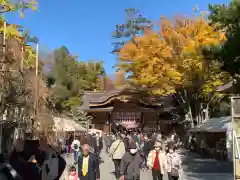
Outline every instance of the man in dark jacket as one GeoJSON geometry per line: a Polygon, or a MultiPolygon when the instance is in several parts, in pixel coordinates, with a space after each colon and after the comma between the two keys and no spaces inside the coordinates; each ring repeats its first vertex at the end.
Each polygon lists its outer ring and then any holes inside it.
{"type": "Polygon", "coordinates": [[[95,142],[95,150],[97,157],[100,157],[100,153],[103,147],[103,142],[102,137],[101,137],[99,132],[97,132],[96,135],[95,140],[94,138],[95,142]]]}
{"type": "Polygon", "coordinates": [[[136,145],[136,143],[132,142],[129,146],[129,152],[126,152],[122,159],[120,166],[120,170],[121,180],[140,180],[140,166],[142,169],[142,165],[143,161],[136,145]]]}
{"type": "Polygon", "coordinates": [[[96,153],[95,152],[96,146],[95,148],[96,143],[94,142],[96,142],[93,136],[94,135],[88,134],[87,133],[86,140],[82,143],[84,144],[88,144],[90,148],[90,152],[92,153],[96,153]]]}
{"type": "Polygon", "coordinates": [[[149,153],[152,149],[152,143],[146,134],[144,137],[144,146],[142,150],[142,154],[144,159],[144,164],[147,169],[147,158],[149,153]]]}
{"type": "Polygon", "coordinates": [[[128,152],[129,152],[129,141],[130,141],[128,136],[124,134],[123,137],[124,135],[123,140],[125,148],[125,151],[128,152]]]}
{"type": "Polygon", "coordinates": [[[108,135],[104,136],[104,139],[106,147],[106,153],[108,153],[111,145],[112,143],[112,136],[111,138],[110,134],[106,134],[108,135]]]}
{"type": "Polygon", "coordinates": [[[82,180],[99,180],[100,178],[99,162],[98,159],[95,154],[89,152],[89,146],[88,144],[84,144],[82,148],[83,152],[83,156],[81,156],[78,160],[78,177],[82,180]]]}

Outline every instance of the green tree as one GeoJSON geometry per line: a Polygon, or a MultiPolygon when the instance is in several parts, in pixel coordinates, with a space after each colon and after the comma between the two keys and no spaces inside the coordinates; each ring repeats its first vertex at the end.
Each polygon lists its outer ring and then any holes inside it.
{"type": "Polygon", "coordinates": [[[217,27],[221,31],[225,32],[226,36],[226,41],[219,46],[214,46],[204,55],[213,59],[217,59],[222,65],[222,70],[226,71],[230,73],[234,79],[232,85],[229,90],[233,93],[238,94],[240,89],[240,50],[239,52],[240,43],[239,38],[240,40],[240,2],[237,0],[233,0],[227,5],[221,4],[223,5],[209,5],[210,14],[209,17],[209,22],[217,27]]]}
{"type": "Polygon", "coordinates": [[[98,62],[88,61],[87,63],[80,61],[79,63],[76,58],[77,57],[72,56],[66,47],[62,47],[54,51],[53,66],[52,64],[51,70],[48,75],[48,86],[52,87],[52,91],[53,91],[50,105],[57,111],[61,112],[65,110],[69,110],[73,107],[81,105],[83,92],[87,90],[90,91],[97,90],[101,90],[103,82],[101,81],[101,77],[106,75],[103,66],[103,62],[98,62]]]}
{"type": "Polygon", "coordinates": [[[51,102],[55,109],[59,110],[57,111],[62,111],[65,107],[69,105],[66,101],[70,99],[73,96],[77,96],[79,92],[78,93],[77,85],[78,87],[78,82],[76,82],[77,66],[77,62],[76,64],[75,60],[70,54],[67,48],[63,46],[63,47],[60,48],[55,50],[53,54],[54,54],[54,60],[51,71],[50,72],[48,76],[48,85],[52,87],[53,95],[51,102]]]}
{"type": "Polygon", "coordinates": [[[210,15],[209,14],[209,19],[210,23],[215,25],[216,27],[224,32],[225,32],[227,40],[221,46],[213,47],[212,50],[213,55],[219,59],[223,64],[223,69],[233,75],[240,75],[240,50],[239,52],[240,43],[239,38],[240,40],[240,1],[236,0],[232,0],[229,5],[209,5],[210,15]]]}
{"type": "Polygon", "coordinates": [[[114,40],[112,43],[112,44],[114,48],[112,52],[114,53],[118,53],[121,48],[122,48],[124,44],[130,40],[132,40],[134,36],[138,35],[143,33],[143,30],[147,27],[152,27],[152,21],[144,17],[140,11],[134,8],[128,8],[126,9],[125,10],[125,22],[122,24],[118,24],[116,25],[116,29],[113,33],[112,36],[114,40]]]}
{"type": "Polygon", "coordinates": [[[93,116],[89,116],[88,113],[83,111],[76,107],[72,108],[68,114],[71,118],[72,118],[77,122],[83,126],[84,128],[89,129],[89,125],[91,124],[93,118],[91,117],[93,116]]]}

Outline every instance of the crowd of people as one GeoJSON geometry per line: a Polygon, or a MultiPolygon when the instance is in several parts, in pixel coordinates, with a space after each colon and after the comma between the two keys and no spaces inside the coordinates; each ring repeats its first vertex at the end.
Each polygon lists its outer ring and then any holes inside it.
{"type": "Polygon", "coordinates": [[[0,162],[0,180],[55,180],[59,180],[66,167],[66,162],[62,156],[58,152],[55,148],[50,138],[44,137],[46,136],[42,136],[38,139],[34,140],[27,140],[17,139],[14,143],[12,148],[9,153],[8,162],[0,162]]]}
{"type": "Polygon", "coordinates": [[[68,180],[100,180],[100,171],[99,166],[101,162],[100,152],[107,155],[112,161],[114,165],[116,179],[125,180],[140,180],[140,171],[151,171],[152,173],[153,180],[162,180],[165,173],[167,173],[169,180],[178,180],[181,169],[181,160],[179,155],[176,151],[180,144],[181,144],[177,135],[173,133],[168,137],[163,136],[161,133],[155,133],[152,135],[142,133],[125,131],[113,134],[87,133],[84,138],[80,139],[76,137],[67,148],[69,152],[73,152],[74,163],[70,167],[66,167],[66,162],[62,156],[61,151],[59,147],[63,147],[60,144],[50,143],[46,137],[42,137],[38,140],[17,140],[14,145],[9,155],[9,163],[5,163],[0,166],[0,179],[3,180],[58,180],[62,175],[65,169],[68,168],[68,180]]]}
{"type": "MultiPolygon", "coordinates": [[[[167,173],[169,180],[178,180],[181,169],[181,162],[180,155],[176,151],[180,144],[181,144],[176,133],[172,133],[169,137],[165,137],[160,133],[154,133],[151,137],[147,134],[134,132],[127,132],[121,133],[120,132],[113,134],[104,134],[101,138],[99,133],[95,134],[87,134],[82,146],[82,150],[77,147],[81,142],[77,141],[73,141],[72,146],[74,152],[78,151],[78,161],[74,154],[75,164],[78,164],[78,177],[81,180],[93,180],[100,179],[100,175],[99,164],[101,160],[100,155],[100,151],[104,150],[108,157],[112,159],[115,169],[115,173],[116,179],[125,180],[140,180],[140,171],[152,171],[153,180],[162,180],[165,173],[167,173]],[[103,149],[103,143],[104,143],[107,148],[103,149]],[[86,172],[87,168],[90,172],[86,172]]],[[[72,174],[77,174],[71,168],[69,180],[72,174]]]]}

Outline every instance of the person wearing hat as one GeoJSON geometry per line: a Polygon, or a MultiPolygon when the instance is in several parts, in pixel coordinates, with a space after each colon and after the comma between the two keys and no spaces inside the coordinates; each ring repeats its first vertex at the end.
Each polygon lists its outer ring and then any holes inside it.
{"type": "Polygon", "coordinates": [[[136,144],[137,143],[131,142],[129,146],[129,152],[126,152],[123,157],[120,166],[120,173],[121,179],[119,180],[140,180],[140,168],[143,168],[143,158],[142,160],[140,153],[138,152],[138,148],[136,144]]]}
{"type": "Polygon", "coordinates": [[[154,145],[154,149],[151,151],[150,152],[148,156],[147,164],[150,170],[152,170],[152,174],[153,180],[163,180],[163,177],[164,173],[167,169],[167,161],[166,156],[164,151],[162,151],[162,144],[160,142],[156,141],[156,143],[154,145]]]}

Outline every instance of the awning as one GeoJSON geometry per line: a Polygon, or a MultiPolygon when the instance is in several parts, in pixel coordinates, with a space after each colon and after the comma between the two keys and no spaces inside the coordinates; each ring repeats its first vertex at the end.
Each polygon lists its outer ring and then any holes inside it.
{"type": "Polygon", "coordinates": [[[54,131],[63,131],[68,132],[73,131],[86,132],[87,130],[78,123],[76,121],[64,118],[55,117],[53,118],[54,122],[54,131]]]}
{"type": "Polygon", "coordinates": [[[226,132],[230,129],[232,128],[231,117],[232,116],[226,116],[224,117],[212,118],[205,121],[201,124],[189,130],[191,132],[226,132]]]}

